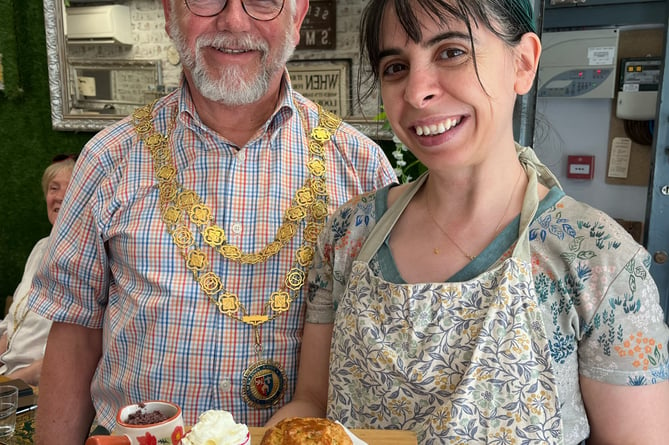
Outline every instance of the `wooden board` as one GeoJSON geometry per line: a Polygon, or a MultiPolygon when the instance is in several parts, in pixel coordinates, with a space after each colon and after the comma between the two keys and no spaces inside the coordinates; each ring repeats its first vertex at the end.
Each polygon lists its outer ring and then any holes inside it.
{"type": "MultiPolygon", "coordinates": [[[[417,445],[417,439],[415,433],[408,431],[390,430],[351,429],[351,432],[369,445],[380,445],[384,444],[401,445],[417,445]]],[[[260,445],[265,429],[260,427],[248,427],[251,434],[251,445],[260,445]]]]}

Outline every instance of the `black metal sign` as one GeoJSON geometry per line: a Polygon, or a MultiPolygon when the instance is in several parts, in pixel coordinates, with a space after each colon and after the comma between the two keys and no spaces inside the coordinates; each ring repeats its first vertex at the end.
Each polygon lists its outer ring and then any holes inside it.
{"type": "Polygon", "coordinates": [[[300,29],[300,41],[296,49],[336,49],[336,4],[335,0],[312,0],[307,14],[300,29]]]}

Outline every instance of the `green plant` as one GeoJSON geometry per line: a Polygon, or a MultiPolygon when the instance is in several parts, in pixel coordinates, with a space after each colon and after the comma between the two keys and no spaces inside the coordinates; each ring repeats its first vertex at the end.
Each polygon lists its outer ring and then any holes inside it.
{"type": "Polygon", "coordinates": [[[388,147],[383,147],[386,154],[394,168],[396,174],[401,183],[409,182],[422,174],[427,169],[408,149],[404,144],[394,133],[388,121],[385,111],[381,106],[381,112],[375,118],[376,121],[382,121],[382,129],[389,132],[393,135],[392,140],[392,145],[388,147]]]}

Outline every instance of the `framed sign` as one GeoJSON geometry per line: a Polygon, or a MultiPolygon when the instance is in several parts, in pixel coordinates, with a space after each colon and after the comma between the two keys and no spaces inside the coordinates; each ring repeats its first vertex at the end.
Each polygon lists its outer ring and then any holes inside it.
{"type": "Polygon", "coordinates": [[[307,49],[336,49],[336,4],[335,0],[310,0],[309,9],[300,29],[300,40],[296,50],[307,49]]]}
{"type": "Polygon", "coordinates": [[[333,59],[331,60],[301,60],[291,61],[287,64],[293,88],[301,93],[306,97],[319,104],[325,109],[336,114],[341,117],[346,117],[350,114],[351,104],[351,88],[350,84],[351,70],[351,59],[333,59]]]}

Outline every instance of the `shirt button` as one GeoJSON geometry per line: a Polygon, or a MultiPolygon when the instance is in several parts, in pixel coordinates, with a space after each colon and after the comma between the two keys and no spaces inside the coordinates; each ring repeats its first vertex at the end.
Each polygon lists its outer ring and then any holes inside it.
{"type": "Polygon", "coordinates": [[[219,386],[221,390],[221,391],[228,392],[231,388],[232,385],[230,379],[226,378],[222,378],[220,381],[219,386]]]}
{"type": "Polygon", "coordinates": [[[242,230],[242,224],[238,222],[236,222],[232,224],[232,231],[233,233],[238,235],[241,234],[242,230]]]}
{"type": "Polygon", "coordinates": [[[244,162],[245,160],[246,154],[245,156],[245,151],[239,151],[236,156],[238,161],[240,162],[244,162]]]}

